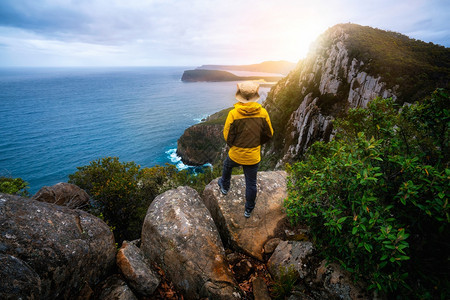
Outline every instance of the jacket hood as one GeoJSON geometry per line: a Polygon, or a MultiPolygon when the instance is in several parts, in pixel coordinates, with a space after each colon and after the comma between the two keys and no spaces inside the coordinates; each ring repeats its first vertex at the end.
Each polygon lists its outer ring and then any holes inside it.
{"type": "Polygon", "coordinates": [[[249,116],[258,114],[259,113],[260,113],[262,107],[259,103],[255,102],[251,102],[245,103],[237,102],[239,103],[234,104],[235,109],[241,114],[245,116],[249,116]]]}

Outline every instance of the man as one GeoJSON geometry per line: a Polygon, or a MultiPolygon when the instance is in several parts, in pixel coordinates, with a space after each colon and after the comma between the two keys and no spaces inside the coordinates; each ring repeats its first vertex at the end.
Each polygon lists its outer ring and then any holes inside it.
{"type": "Polygon", "coordinates": [[[258,93],[259,84],[251,81],[238,83],[236,98],[239,102],[235,104],[233,109],[228,113],[223,132],[226,141],[230,148],[227,156],[223,164],[223,169],[222,176],[218,182],[221,193],[225,195],[229,192],[230,182],[233,167],[243,166],[246,185],[246,198],[244,216],[249,218],[255,206],[255,201],[257,193],[257,176],[258,166],[261,159],[261,145],[271,139],[273,135],[273,131],[269,116],[266,110],[257,102],[260,97],[258,93]]]}

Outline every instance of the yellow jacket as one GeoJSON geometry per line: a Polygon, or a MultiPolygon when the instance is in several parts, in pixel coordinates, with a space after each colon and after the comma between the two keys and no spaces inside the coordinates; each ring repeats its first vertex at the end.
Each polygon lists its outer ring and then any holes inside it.
{"type": "Polygon", "coordinates": [[[260,149],[262,145],[273,137],[273,130],[269,116],[267,112],[259,103],[253,102],[243,103],[239,102],[234,105],[234,109],[229,112],[226,120],[223,132],[225,140],[230,147],[228,155],[235,162],[242,165],[252,165],[260,162],[261,158],[260,149]]]}

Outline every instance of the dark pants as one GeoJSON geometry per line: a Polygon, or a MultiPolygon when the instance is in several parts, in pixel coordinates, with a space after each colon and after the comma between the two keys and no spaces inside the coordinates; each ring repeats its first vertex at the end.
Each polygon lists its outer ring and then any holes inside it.
{"type": "MultiPolygon", "coordinates": [[[[246,198],[245,209],[249,211],[253,210],[255,206],[255,201],[257,193],[257,175],[258,167],[259,163],[252,165],[242,165],[244,173],[246,185],[246,194],[245,192],[246,198]]],[[[241,165],[230,159],[228,154],[223,164],[222,181],[223,186],[227,191],[230,187],[230,181],[232,172],[232,168],[240,166],[241,165]]]]}

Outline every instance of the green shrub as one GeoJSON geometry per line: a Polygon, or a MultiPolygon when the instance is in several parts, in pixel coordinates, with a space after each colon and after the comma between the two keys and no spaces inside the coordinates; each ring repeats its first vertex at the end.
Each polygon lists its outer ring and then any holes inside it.
{"type": "Polygon", "coordinates": [[[28,189],[28,182],[27,182],[20,178],[16,178],[6,177],[2,176],[1,178],[0,176],[0,192],[14,195],[27,196],[29,196],[28,189]]]}
{"type": "Polygon", "coordinates": [[[145,214],[141,208],[148,206],[153,198],[144,198],[139,192],[139,182],[141,175],[140,167],[133,162],[121,163],[117,157],[107,157],[91,162],[89,166],[79,167],[76,173],[69,175],[69,182],[74,184],[85,190],[92,198],[95,204],[91,212],[98,216],[102,216],[107,224],[113,228],[116,240],[120,242],[126,238],[132,239],[139,238],[140,229],[134,220],[142,221],[145,214]]]}
{"type": "Polygon", "coordinates": [[[221,170],[220,166],[205,169],[203,173],[193,174],[186,171],[178,171],[174,165],[156,166],[149,168],[142,168],[133,162],[120,162],[118,157],[106,157],[91,162],[88,166],[78,167],[78,171],[73,174],[69,175],[69,182],[74,184],[85,190],[92,198],[94,205],[90,209],[91,213],[102,218],[113,230],[116,241],[120,243],[125,239],[131,240],[140,238],[142,226],[148,207],[156,196],[170,189],[183,185],[191,186],[200,193],[211,180],[219,176],[221,170]]]}
{"type": "Polygon", "coordinates": [[[285,204],[289,216],[293,222],[305,222],[310,225],[315,243],[328,260],[340,262],[343,267],[353,273],[355,279],[361,278],[370,283],[368,288],[392,295],[396,294],[420,297],[443,297],[448,290],[448,261],[449,245],[448,226],[450,221],[448,204],[450,171],[448,167],[449,95],[445,90],[436,90],[431,97],[409,107],[397,108],[391,99],[376,99],[370,103],[368,109],[350,110],[347,117],[336,122],[337,134],[335,139],[328,143],[316,143],[310,149],[304,161],[296,163],[289,169],[288,196],[285,204]]]}

